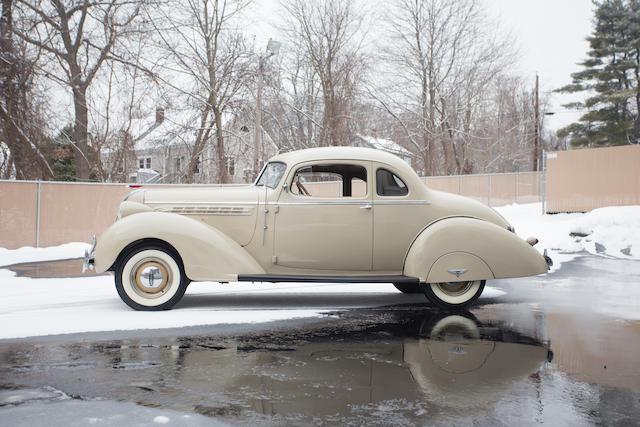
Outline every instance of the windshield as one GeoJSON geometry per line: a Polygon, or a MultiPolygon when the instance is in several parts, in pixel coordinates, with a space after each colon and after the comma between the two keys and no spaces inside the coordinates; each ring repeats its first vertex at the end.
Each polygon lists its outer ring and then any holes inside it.
{"type": "Polygon", "coordinates": [[[271,162],[266,165],[256,183],[257,186],[265,186],[269,187],[273,189],[277,186],[281,179],[285,171],[286,167],[285,163],[279,162],[271,162]]]}

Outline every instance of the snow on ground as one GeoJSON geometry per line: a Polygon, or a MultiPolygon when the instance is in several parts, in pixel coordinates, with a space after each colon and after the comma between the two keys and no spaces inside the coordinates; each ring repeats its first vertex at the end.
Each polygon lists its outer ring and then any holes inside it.
{"type": "MultiPolygon", "coordinates": [[[[155,312],[137,312],[130,309],[119,299],[111,275],[64,278],[36,279],[16,276],[12,271],[0,268],[0,334],[0,339],[70,333],[179,327],[203,325],[254,323],[306,317],[319,317],[328,311],[344,308],[376,306],[414,302],[424,297],[417,295],[403,295],[390,284],[341,284],[289,283],[269,284],[234,283],[224,284],[205,282],[191,284],[182,302],[171,311],[155,312]]],[[[586,214],[541,215],[540,204],[502,206],[497,209],[516,229],[517,234],[523,237],[536,236],[540,241],[536,249],[550,248],[555,270],[564,262],[585,251],[603,256],[640,260],[640,206],[601,208],[586,214]],[[572,237],[569,233],[584,235],[572,237]]],[[[0,267],[18,263],[80,257],[89,245],[85,243],[71,243],[57,247],[43,248],[22,248],[15,250],[0,249],[0,267]]],[[[481,298],[495,297],[505,293],[499,289],[486,287],[481,298]]]]}
{"type": "Polygon", "coordinates": [[[540,202],[532,204],[512,205],[496,208],[515,228],[517,234],[525,239],[530,236],[538,237],[540,243],[535,247],[540,250],[549,249],[550,255],[554,262],[553,270],[557,270],[563,262],[573,259],[583,251],[598,255],[626,259],[633,259],[640,260],[640,206],[622,206],[599,208],[587,213],[581,213],[542,215],[540,202]]]}
{"type": "Polygon", "coordinates": [[[84,255],[84,251],[89,249],[91,245],[87,243],[74,242],[58,246],[41,248],[28,247],[23,247],[18,249],[12,250],[0,248],[0,267],[10,265],[21,263],[43,261],[79,258],[84,255]]]}

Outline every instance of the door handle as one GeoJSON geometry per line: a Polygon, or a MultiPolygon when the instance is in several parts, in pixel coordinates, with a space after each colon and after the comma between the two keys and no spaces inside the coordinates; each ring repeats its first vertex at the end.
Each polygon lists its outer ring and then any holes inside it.
{"type": "Polygon", "coordinates": [[[370,205],[361,206],[360,209],[366,210],[370,210],[372,209],[372,205],[368,204],[370,205]]]}

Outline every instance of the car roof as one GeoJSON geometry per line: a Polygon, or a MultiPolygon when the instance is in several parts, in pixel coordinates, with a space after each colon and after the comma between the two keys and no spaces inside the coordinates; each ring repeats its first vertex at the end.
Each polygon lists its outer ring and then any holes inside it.
{"type": "Polygon", "coordinates": [[[401,171],[414,170],[406,162],[397,156],[381,150],[377,149],[357,147],[346,147],[336,146],[334,147],[326,147],[312,148],[288,152],[277,155],[271,158],[270,161],[281,161],[286,163],[290,166],[306,161],[323,160],[355,160],[374,161],[387,164],[401,171]]]}

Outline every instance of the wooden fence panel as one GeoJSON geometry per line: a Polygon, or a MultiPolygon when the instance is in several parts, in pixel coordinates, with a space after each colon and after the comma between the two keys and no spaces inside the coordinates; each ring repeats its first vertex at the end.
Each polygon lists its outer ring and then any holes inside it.
{"type": "Polygon", "coordinates": [[[568,212],[586,212],[604,206],[627,205],[640,205],[640,145],[625,146],[552,152],[546,154],[546,209],[547,213],[568,212]]]}

